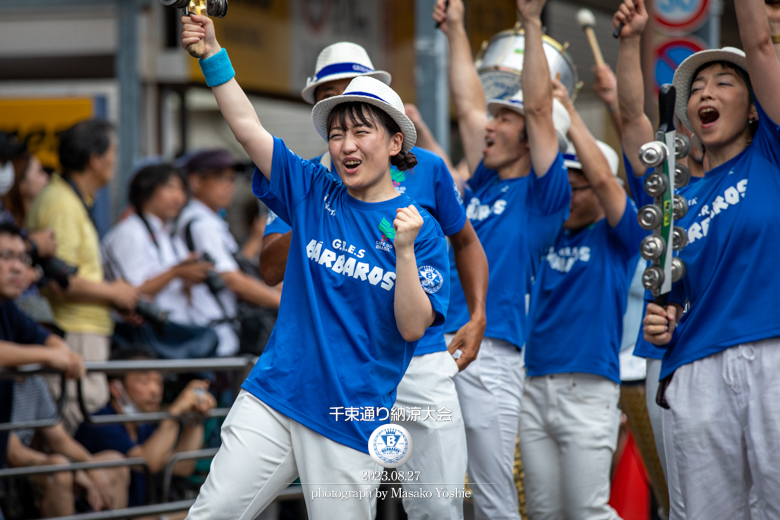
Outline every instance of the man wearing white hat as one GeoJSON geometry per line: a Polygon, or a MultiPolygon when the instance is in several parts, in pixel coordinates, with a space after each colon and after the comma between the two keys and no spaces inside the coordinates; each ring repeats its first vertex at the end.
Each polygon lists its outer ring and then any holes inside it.
{"type": "Polygon", "coordinates": [[[572,190],[571,213],[546,255],[535,281],[531,297],[526,348],[527,375],[524,387],[520,428],[520,447],[523,458],[528,515],[534,519],[586,518],[617,519],[617,513],[609,506],[611,461],[616,446],[621,413],[618,404],[620,388],[619,352],[629,287],[638,263],[640,243],[645,234],[637,222],[636,208],[617,179],[618,156],[609,146],[594,139],[570,102],[563,84],[555,82],[556,97],[567,107],[572,120],[569,132],[575,154],[564,155],[572,190]]]}
{"type": "MultiPolygon", "coordinates": [[[[416,491],[421,488],[434,494],[429,498],[403,497],[404,508],[410,519],[462,519],[462,484],[466,471],[467,452],[464,425],[453,377],[476,357],[484,329],[484,303],[487,290],[488,268],[487,260],[474,230],[466,217],[459,191],[442,159],[429,151],[415,147],[411,150],[419,162],[411,174],[392,169],[393,180],[396,190],[412,198],[436,218],[453,247],[454,261],[461,269],[463,282],[469,289],[469,308],[472,312],[469,322],[463,326],[459,341],[450,347],[452,352],[459,346],[463,354],[454,362],[447,350],[442,326],[430,328],[415,350],[415,356],[398,388],[393,419],[408,430],[414,441],[414,450],[409,461],[404,464],[405,471],[420,471],[419,480],[404,482],[404,486],[416,491]],[[445,410],[446,420],[437,420],[424,410],[445,410]],[[453,493],[438,493],[435,489],[444,487],[453,493]]],[[[391,75],[383,71],[375,71],[365,49],[353,43],[341,42],[326,47],[318,56],[315,75],[309,78],[301,94],[304,100],[312,104],[343,93],[352,78],[369,76],[389,84],[391,75]]],[[[290,240],[290,227],[270,211],[261,263],[262,274],[267,283],[276,284],[283,278],[290,240]]],[[[311,161],[320,163],[332,170],[328,153],[311,161]]]]}
{"type": "MultiPolygon", "coordinates": [[[[467,213],[486,251],[491,266],[487,302],[487,325],[478,360],[455,378],[465,422],[469,454],[468,471],[477,519],[520,520],[513,468],[521,405],[523,373],[522,349],[525,343],[525,299],[542,254],[566,219],[570,200],[570,189],[560,149],[569,125],[568,113],[553,99],[549,67],[543,51],[540,14],[545,2],[520,0],[517,4],[524,21],[526,43],[523,67],[524,78],[522,91],[508,100],[486,100],[472,60],[470,47],[463,23],[464,6],[461,0],[439,0],[432,16],[448,36],[450,47],[450,84],[467,162],[472,173],[467,213]],[[494,118],[488,120],[488,109],[494,118]]],[[[463,291],[456,282],[454,269],[451,302],[445,332],[455,332],[468,317],[463,291]]]]}

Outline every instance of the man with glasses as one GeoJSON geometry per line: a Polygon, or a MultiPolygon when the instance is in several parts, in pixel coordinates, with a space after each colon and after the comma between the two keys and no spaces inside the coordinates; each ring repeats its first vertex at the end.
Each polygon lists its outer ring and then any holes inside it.
{"type": "Polygon", "coordinates": [[[216,272],[224,282],[225,288],[218,291],[204,283],[191,287],[191,301],[195,314],[193,323],[206,326],[222,321],[214,328],[220,339],[217,355],[230,356],[239,352],[239,340],[234,327],[230,321],[236,317],[238,299],[266,308],[278,309],[281,296],[280,290],[270,288],[259,280],[242,272],[235,258],[239,251],[239,246],[219,212],[230,206],[234,198],[236,170],[241,166],[226,150],[215,149],[201,152],[190,158],[185,167],[192,198],[182,212],[177,225],[177,230],[191,251],[208,254],[216,272]]]}

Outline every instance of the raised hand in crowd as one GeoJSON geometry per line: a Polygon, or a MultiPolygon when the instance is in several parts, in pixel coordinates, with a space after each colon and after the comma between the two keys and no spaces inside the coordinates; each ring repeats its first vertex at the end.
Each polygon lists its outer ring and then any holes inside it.
{"type": "Polygon", "coordinates": [[[634,38],[639,38],[644,31],[649,17],[645,4],[645,0],[623,0],[613,18],[613,23],[616,29],[622,23],[624,26],[619,35],[621,39],[634,38]]]}
{"type": "Polygon", "coordinates": [[[195,15],[182,17],[182,45],[193,57],[204,59],[217,53],[222,49],[217,41],[213,23],[208,17],[195,15]],[[197,54],[193,45],[198,43],[201,39],[204,40],[204,45],[205,51],[201,56],[197,54]]]}
{"type": "Polygon", "coordinates": [[[171,414],[178,415],[182,415],[189,412],[195,412],[203,414],[216,407],[216,401],[212,394],[208,392],[210,382],[207,380],[192,380],[177,397],[171,405],[168,410],[171,414]]]}
{"type": "Polygon", "coordinates": [[[454,27],[462,27],[464,22],[464,15],[465,9],[462,0],[438,0],[435,5],[433,14],[433,18],[445,34],[449,35],[450,30],[454,27]]]}
{"type": "Polygon", "coordinates": [[[524,20],[536,19],[540,19],[542,12],[547,0],[517,0],[517,8],[524,20]]]}

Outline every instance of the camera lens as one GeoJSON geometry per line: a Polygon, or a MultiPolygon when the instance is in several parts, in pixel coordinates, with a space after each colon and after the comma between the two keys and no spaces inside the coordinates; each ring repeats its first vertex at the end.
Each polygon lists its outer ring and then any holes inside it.
{"type": "Polygon", "coordinates": [[[58,258],[53,257],[42,259],[38,259],[37,263],[41,268],[45,276],[57,282],[60,287],[64,289],[67,289],[70,277],[76,274],[79,268],[70,265],[58,258]]]}
{"type": "Polygon", "coordinates": [[[168,320],[169,312],[163,310],[155,304],[144,300],[139,300],[135,310],[136,313],[153,326],[163,326],[168,320]]]}

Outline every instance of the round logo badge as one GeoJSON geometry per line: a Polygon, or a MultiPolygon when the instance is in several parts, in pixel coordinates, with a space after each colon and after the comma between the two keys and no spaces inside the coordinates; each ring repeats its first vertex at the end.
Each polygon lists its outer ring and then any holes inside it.
{"type": "Polygon", "coordinates": [[[386,468],[395,468],[405,463],[411,455],[413,447],[412,439],[407,430],[403,427],[392,424],[386,424],[375,429],[369,439],[368,446],[369,453],[374,461],[378,464],[386,468]]]}
{"type": "Polygon", "coordinates": [[[419,276],[423,289],[430,294],[434,294],[443,286],[444,280],[442,276],[438,270],[430,266],[423,266],[419,268],[419,276]]]}

